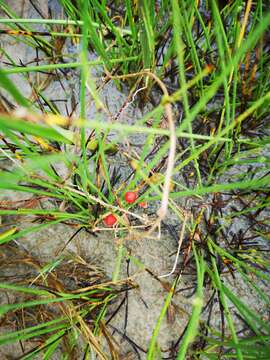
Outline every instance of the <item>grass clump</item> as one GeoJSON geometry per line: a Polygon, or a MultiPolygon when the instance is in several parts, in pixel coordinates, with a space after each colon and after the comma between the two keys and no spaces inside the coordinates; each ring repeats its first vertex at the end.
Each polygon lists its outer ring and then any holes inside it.
{"type": "Polygon", "coordinates": [[[117,359],[124,355],[152,359],[164,358],[181,359],[268,359],[270,330],[266,313],[269,306],[269,115],[270,104],[269,77],[269,6],[263,1],[149,1],[82,1],[60,0],[58,15],[49,9],[47,16],[29,1],[36,16],[21,17],[5,1],[0,1],[3,46],[1,50],[0,90],[0,129],[1,191],[0,214],[2,221],[0,237],[2,273],[0,287],[2,291],[1,324],[6,331],[0,335],[0,345],[19,344],[21,349],[20,359],[89,358],[117,359]],[[121,336],[132,346],[128,355],[114,335],[119,330],[109,324],[124,304],[128,308],[128,294],[137,286],[131,275],[123,276],[123,259],[143,273],[148,273],[165,292],[164,301],[146,349],[130,339],[125,330],[121,336]],[[178,244],[173,270],[163,276],[155,266],[145,266],[130,250],[128,241],[164,236],[166,230],[178,244]],[[89,234],[90,242],[98,233],[116,242],[118,251],[110,277],[97,267],[93,259],[67,250],[78,234],[83,232],[89,234]],[[40,231],[48,231],[61,224],[74,231],[52,254],[53,260],[40,259],[37,252],[29,249],[27,241],[37,241],[40,231]],[[173,311],[177,324],[182,321],[181,331],[167,349],[160,345],[165,317],[173,311]],[[115,110],[103,93],[110,86],[123,93],[123,98],[115,110]],[[15,46],[28,52],[26,59],[19,58],[11,49],[15,46]],[[142,109],[142,116],[127,116],[131,108],[137,106],[142,109]],[[240,298],[239,286],[254,299],[240,298]],[[185,311],[180,310],[179,297],[182,292],[186,307],[185,311]],[[126,201],[127,192],[136,194],[133,201],[126,201]],[[184,288],[185,278],[191,285],[184,288]]]}

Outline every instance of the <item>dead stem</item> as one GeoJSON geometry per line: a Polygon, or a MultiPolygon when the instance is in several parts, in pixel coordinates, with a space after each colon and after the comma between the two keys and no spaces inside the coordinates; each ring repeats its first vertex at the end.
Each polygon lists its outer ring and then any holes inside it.
{"type": "Polygon", "coordinates": [[[188,218],[188,214],[186,211],[184,218],[184,219],[181,230],[179,238],[177,253],[176,255],[174,264],[172,269],[169,273],[162,275],[158,276],[159,278],[163,278],[171,276],[175,271],[176,269],[177,264],[179,257],[180,252],[183,240],[186,226],[187,218],[188,218]]]}
{"type": "Polygon", "coordinates": [[[162,91],[164,95],[163,103],[169,127],[170,135],[170,145],[169,149],[168,162],[166,171],[162,197],[161,204],[160,208],[157,211],[157,215],[158,217],[151,229],[147,232],[150,234],[158,227],[162,220],[164,220],[167,214],[168,208],[169,197],[170,189],[170,184],[173,172],[174,166],[176,146],[176,136],[175,123],[174,125],[172,106],[169,100],[169,94],[165,85],[157,76],[148,70],[144,70],[139,72],[131,74],[117,76],[111,75],[107,72],[106,72],[109,77],[113,79],[123,79],[132,77],[136,77],[143,74],[151,77],[158,85],[162,91]]]}

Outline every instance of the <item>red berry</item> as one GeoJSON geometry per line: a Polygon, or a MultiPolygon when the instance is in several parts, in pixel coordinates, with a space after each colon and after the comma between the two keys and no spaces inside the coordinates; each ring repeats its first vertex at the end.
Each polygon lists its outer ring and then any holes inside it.
{"type": "Polygon", "coordinates": [[[137,193],[133,191],[128,191],[127,193],[126,191],[125,197],[125,201],[128,203],[134,203],[136,201],[137,197],[137,193]]]}
{"type": "Polygon", "coordinates": [[[111,214],[107,215],[103,220],[105,225],[109,227],[112,227],[117,221],[117,219],[115,215],[111,214]]]}

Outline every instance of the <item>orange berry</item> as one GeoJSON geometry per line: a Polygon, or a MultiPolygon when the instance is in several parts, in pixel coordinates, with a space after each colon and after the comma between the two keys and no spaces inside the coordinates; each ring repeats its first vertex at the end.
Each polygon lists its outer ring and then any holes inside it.
{"type": "Polygon", "coordinates": [[[134,203],[136,201],[137,197],[137,193],[133,191],[128,191],[127,193],[126,191],[125,197],[125,201],[128,203],[134,203]]]}
{"type": "Polygon", "coordinates": [[[141,201],[143,202],[141,202],[137,205],[142,208],[147,208],[147,202],[141,201]]]}
{"type": "Polygon", "coordinates": [[[103,220],[105,225],[109,227],[112,227],[117,221],[117,219],[115,215],[111,214],[107,215],[103,220]]]}

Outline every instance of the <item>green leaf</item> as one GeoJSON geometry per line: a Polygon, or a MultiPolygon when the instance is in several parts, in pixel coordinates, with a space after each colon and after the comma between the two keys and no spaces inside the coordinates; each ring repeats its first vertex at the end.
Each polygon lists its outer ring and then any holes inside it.
{"type": "MultiPolygon", "coordinates": [[[[14,118],[1,114],[0,117],[0,130],[4,131],[8,130],[12,130],[32,135],[51,140],[62,142],[67,144],[71,144],[71,140],[62,134],[61,134],[56,130],[52,128],[47,126],[41,125],[27,121],[14,118]]],[[[61,131],[65,131],[62,128],[61,131]]]]}
{"type": "Polygon", "coordinates": [[[2,88],[8,92],[14,99],[17,103],[24,107],[28,107],[31,105],[30,104],[20,92],[14,84],[8,77],[0,67],[0,84],[2,88]]]}

